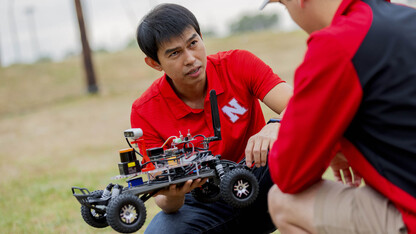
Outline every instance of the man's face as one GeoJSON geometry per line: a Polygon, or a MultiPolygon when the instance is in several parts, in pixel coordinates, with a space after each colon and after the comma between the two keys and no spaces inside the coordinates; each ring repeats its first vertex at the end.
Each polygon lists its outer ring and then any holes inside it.
{"type": "Polygon", "coordinates": [[[180,37],[173,38],[165,42],[159,47],[157,55],[160,62],[160,66],[172,80],[176,88],[187,87],[195,85],[206,80],[206,69],[207,59],[205,47],[202,39],[193,27],[187,27],[180,37]]]}

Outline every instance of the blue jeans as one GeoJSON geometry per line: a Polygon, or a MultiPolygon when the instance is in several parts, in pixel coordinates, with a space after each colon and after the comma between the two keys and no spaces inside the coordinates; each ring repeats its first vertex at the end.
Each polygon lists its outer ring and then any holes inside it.
{"type": "Polygon", "coordinates": [[[260,189],[258,197],[254,203],[248,207],[243,209],[237,209],[230,206],[221,200],[214,203],[203,203],[194,199],[191,194],[186,194],[185,199],[185,203],[178,212],[171,214],[167,214],[162,211],[157,214],[150,223],[145,231],[146,234],[162,234],[166,233],[170,234],[203,233],[252,233],[256,234],[263,233],[270,233],[276,230],[269,215],[267,207],[267,195],[268,191],[273,184],[269,174],[268,167],[253,168],[253,174],[258,178],[260,189]]]}

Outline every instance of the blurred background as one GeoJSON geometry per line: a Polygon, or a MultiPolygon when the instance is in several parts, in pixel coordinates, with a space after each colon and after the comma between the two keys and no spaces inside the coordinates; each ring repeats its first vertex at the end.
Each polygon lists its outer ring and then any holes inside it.
{"type": "MultiPolygon", "coordinates": [[[[152,8],[158,4],[168,2],[180,4],[191,10],[197,17],[205,33],[221,37],[227,36],[234,32],[231,29],[236,22],[244,16],[253,17],[260,14],[274,15],[279,18],[272,27],[284,30],[292,30],[294,25],[283,8],[276,8],[276,4],[271,4],[262,11],[257,10],[263,1],[242,0],[236,1],[206,0],[179,0],[175,1],[145,0],[136,1],[132,0],[115,1],[111,0],[81,0],[85,20],[92,51],[115,51],[123,49],[133,40],[136,28],[140,19],[152,8]]],[[[0,0],[0,30],[1,60],[4,67],[14,63],[29,63],[41,60],[48,60],[59,61],[79,53],[82,49],[78,42],[79,34],[75,5],[73,0],[41,0],[37,1],[25,0],[0,0]]]]}
{"type": "MultiPolygon", "coordinates": [[[[0,227],[1,233],[114,233],[111,228],[97,230],[87,225],[82,219],[79,204],[70,191],[72,186],[86,187],[92,191],[105,188],[109,182],[124,184],[124,182],[110,179],[118,174],[119,150],[128,147],[123,136],[123,131],[130,127],[130,109],[133,102],[154,80],[162,75],[144,64],[144,55],[139,49],[135,40],[135,31],[139,21],[150,9],[158,4],[168,2],[180,4],[191,10],[200,22],[205,44],[209,54],[232,49],[245,49],[251,51],[272,67],[275,73],[291,84],[296,67],[301,63],[306,47],[307,35],[294,25],[283,6],[277,3],[268,5],[264,11],[258,11],[263,0],[208,0],[180,0],[172,1],[150,0],[59,0],[0,0],[0,227]],[[77,13],[76,2],[81,3],[82,14],[77,13]]],[[[146,204],[148,215],[146,225],[159,210],[150,199],[146,204]]],[[[263,106],[266,120],[272,117],[273,113],[263,106]]],[[[415,6],[415,0],[404,2],[415,6]]],[[[332,178],[329,170],[324,176],[332,178]]],[[[144,232],[145,226],[138,232],[144,232]]]]}

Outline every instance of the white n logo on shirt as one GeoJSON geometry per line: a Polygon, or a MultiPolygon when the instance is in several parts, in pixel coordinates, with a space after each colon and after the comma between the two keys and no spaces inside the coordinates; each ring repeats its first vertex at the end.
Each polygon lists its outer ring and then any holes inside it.
{"type": "Polygon", "coordinates": [[[222,107],[222,111],[227,115],[229,116],[230,120],[234,123],[239,119],[239,115],[242,115],[247,112],[247,109],[246,109],[239,104],[235,98],[234,98],[228,103],[230,106],[225,105],[227,106],[222,107]]]}

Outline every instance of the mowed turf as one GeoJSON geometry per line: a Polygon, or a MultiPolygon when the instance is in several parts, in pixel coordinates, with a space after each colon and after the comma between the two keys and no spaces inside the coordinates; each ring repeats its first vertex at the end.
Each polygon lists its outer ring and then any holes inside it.
{"type": "MultiPolygon", "coordinates": [[[[122,131],[130,127],[129,119],[131,104],[156,78],[163,75],[146,66],[143,60],[144,56],[137,47],[111,54],[107,53],[94,54],[94,62],[100,93],[96,95],[87,95],[81,58],[73,58],[57,63],[42,63],[30,65],[14,65],[0,70],[0,233],[114,233],[111,228],[95,229],[87,225],[81,218],[79,204],[72,195],[70,188],[74,186],[86,187],[91,190],[104,189],[109,182],[124,184],[110,179],[118,173],[117,164],[119,160],[118,150],[127,147],[122,131]]],[[[307,35],[302,32],[279,33],[271,32],[245,34],[224,38],[205,38],[208,54],[231,49],[245,49],[254,53],[272,67],[274,71],[291,84],[295,69],[302,60],[306,47],[307,35]]],[[[159,210],[150,199],[146,204],[148,214],[145,227],[159,210]]],[[[267,108],[263,108],[266,120],[274,115],[267,108]]],[[[145,226],[139,232],[144,232],[145,226]]]]}

